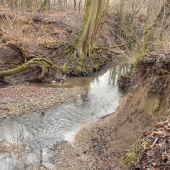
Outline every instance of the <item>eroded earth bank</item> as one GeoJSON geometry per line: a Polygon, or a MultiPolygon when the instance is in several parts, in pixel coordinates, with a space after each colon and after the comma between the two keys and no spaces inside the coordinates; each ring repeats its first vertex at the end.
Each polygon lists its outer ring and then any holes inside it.
{"type": "MultiPolygon", "coordinates": [[[[131,72],[125,76],[122,76],[119,82],[121,87],[124,88],[129,89],[125,97],[120,100],[120,104],[114,113],[97,121],[83,127],[75,137],[73,143],[71,144],[66,143],[66,146],[69,145],[69,150],[71,147],[71,152],[76,151],[77,155],[76,161],[78,162],[78,166],[69,169],[144,169],[169,169],[169,123],[168,125],[169,118],[165,117],[169,115],[169,84],[170,80],[169,77],[170,51],[162,51],[149,54],[145,56],[131,68],[131,72]]],[[[54,162],[61,153],[60,149],[56,149],[56,153],[54,157],[54,162]]],[[[66,152],[68,159],[73,159],[72,155],[66,150],[66,152]]],[[[67,167],[69,161],[65,160],[66,166],[58,169],[63,169],[67,167]]],[[[61,167],[60,166],[56,160],[57,167],[61,167]]],[[[63,145],[60,145],[59,148],[63,148],[63,145]]]]}

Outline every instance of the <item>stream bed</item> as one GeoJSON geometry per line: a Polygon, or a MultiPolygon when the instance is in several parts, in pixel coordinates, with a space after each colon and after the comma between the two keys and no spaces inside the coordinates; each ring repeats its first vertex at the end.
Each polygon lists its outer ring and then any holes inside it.
{"type": "MultiPolygon", "coordinates": [[[[61,104],[53,108],[47,110],[43,112],[26,114],[15,118],[10,118],[0,121],[0,170],[23,170],[52,169],[58,169],[51,163],[50,159],[53,154],[53,151],[56,144],[63,141],[72,141],[74,136],[78,130],[81,125],[97,120],[102,117],[114,112],[114,111],[119,104],[119,99],[124,95],[119,89],[117,85],[117,80],[120,74],[123,74],[127,72],[129,68],[129,64],[123,63],[118,65],[111,62],[110,63],[92,76],[86,77],[73,77],[67,78],[67,81],[61,85],[66,88],[70,88],[76,86],[84,88],[85,93],[78,95],[76,99],[72,102],[66,103],[61,104]]],[[[47,87],[51,87],[58,88],[61,86],[56,83],[51,84],[39,84],[35,86],[47,87]]]]}

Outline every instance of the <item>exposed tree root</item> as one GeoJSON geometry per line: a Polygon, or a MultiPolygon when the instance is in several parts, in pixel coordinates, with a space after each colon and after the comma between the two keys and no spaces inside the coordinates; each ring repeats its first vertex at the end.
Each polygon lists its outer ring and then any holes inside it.
{"type": "Polygon", "coordinates": [[[62,71],[60,68],[60,67],[57,66],[53,64],[53,63],[46,59],[42,58],[34,58],[18,67],[13,69],[2,71],[0,71],[0,78],[7,76],[13,75],[21,72],[27,68],[30,67],[37,67],[41,69],[41,74],[39,76],[40,80],[41,79],[45,76],[43,75],[49,71],[49,69],[53,69],[59,72],[63,72],[62,71]]]}
{"type": "Polygon", "coordinates": [[[8,43],[7,46],[13,50],[20,54],[21,58],[21,63],[23,63],[27,61],[27,58],[29,58],[29,53],[26,47],[21,43],[14,43],[16,44],[12,43],[8,43]]]}
{"type": "Polygon", "coordinates": [[[38,57],[40,58],[35,58],[34,56],[30,56],[28,51],[26,47],[21,43],[9,43],[7,46],[17,52],[21,56],[20,63],[22,63],[23,64],[15,68],[8,70],[0,71],[0,78],[1,78],[12,75],[19,73],[28,68],[35,67],[41,69],[41,74],[39,76],[40,79],[43,79],[45,74],[48,73],[49,73],[50,70],[57,71],[61,73],[63,72],[67,72],[64,70],[64,71],[59,67],[54,64],[50,61],[44,58],[38,57]]]}

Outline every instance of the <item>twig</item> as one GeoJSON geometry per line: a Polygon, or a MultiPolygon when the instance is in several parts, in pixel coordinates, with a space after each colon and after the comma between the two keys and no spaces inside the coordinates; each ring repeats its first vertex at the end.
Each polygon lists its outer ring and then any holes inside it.
{"type": "Polygon", "coordinates": [[[159,138],[156,138],[152,145],[149,147],[154,147],[154,146],[156,143],[158,139],[159,138]]]}

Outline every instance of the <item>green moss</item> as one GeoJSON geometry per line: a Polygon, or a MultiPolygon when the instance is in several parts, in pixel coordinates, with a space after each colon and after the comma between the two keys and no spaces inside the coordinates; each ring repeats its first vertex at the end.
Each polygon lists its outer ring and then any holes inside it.
{"type": "MultiPolygon", "coordinates": [[[[141,151],[143,149],[143,145],[144,146],[148,145],[148,142],[144,141],[146,142],[143,142],[138,148],[137,147],[135,151],[134,146],[132,150],[131,148],[131,152],[130,150],[129,153],[126,154],[123,158],[123,160],[124,164],[128,164],[133,163],[137,160],[138,155],[141,151]]],[[[139,139],[141,137],[140,135],[139,139]]]]}
{"type": "Polygon", "coordinates": [[[145,141],[141,144],[144,146],[144,145],[148,145],[148,142],[145,141]]]}
{"type": "Polygon", "coordinates": [[[93,65],[93,68],[97,69],[96,70],[100,67],[98,66],[100,65],[97,64],[93,65]]]}
{"type": "Polygon", "coordinates": [[[143,137],[143,135],[142,135],[137,139],[142,139],[143,137]]]}
{"type": "Polygon", "coordinates": [[[153,112],[154,112],[158,111],[160,106],[159,105],[157,102],[156,104],[154,104],[153,108],[153,112]]]}
{"type": "Polygon", "coordinates": [[[15,64],[8,64],[11,66],[15,66],[15,64]]]}
{"type": "Polygon", "coordinates": [[[42,42],[38,41],[38,44],[44,47],[47,47],[47,45],[46,41],[42,42]]]}
{"type": "Polygon", "coordinates": [[[41,9],[42,10],[46,10],[47,4],[47,2],[45,1],[41,9]]]}
{"type": "Polygon", "coordinates": [[[54,41],[50,40],[49,39],[47,43],[54,43],[54,41]]]}
{"type": "Polygon", "coordinates": [[[62,70],[63,73],[66,73],[67,72],[65,66],[66,68],[67,63],[66,61],[63,65],[62,70]]]}
{"type": "Polygon", "coordinates": [[[72,47],[71,45],[70,45],[66,47],[64,53],[65,55],[71,53],[73,48],[72,47]]]}
{"type": "Polygon", "coordinates": [[[125,157],[127,158],[125,160],[124,158],[124,163],[127,164],[134,162],[135,159],[137,159],[137,154],[135,153],[131,153],[125,157]],[[133,161],[132,162],[132,160],[133,160],[133,161]]]}
{"type": "Polygon", "coordinates": [[[38,41],[38,44],[44,47],[47,47],[49,44],[49,46],[56,45],[56,42],[51,40],[44,40],[44,42],[42,42],[38,41]]]}

